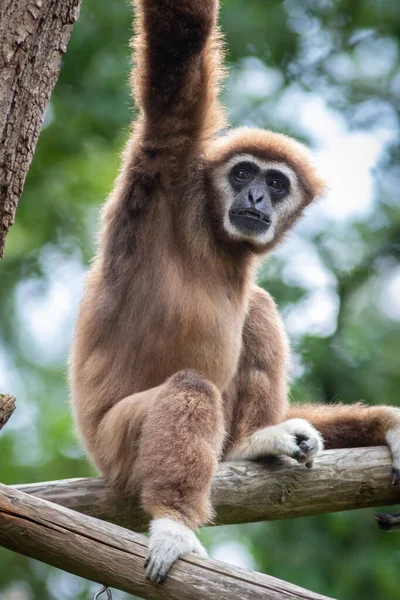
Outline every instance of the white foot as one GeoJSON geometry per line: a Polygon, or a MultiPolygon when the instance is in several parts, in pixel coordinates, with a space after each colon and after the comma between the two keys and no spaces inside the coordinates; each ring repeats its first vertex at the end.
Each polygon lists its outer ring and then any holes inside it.
{"type": "Polygon", "coordinates": [[[228,459],[235,460],[246,459],[253,460],[268,455],[276,456],[285,455],[294,458],[300,463],[305,463],[307,467],[311,468],[317,455],[323,448],[323,440],[321,434],[306,420],[299,418],[294,418],[281,423],[277,425],[263,428],[251,435],[240,448],[234,450],[229,454],[228,459]]]}
{"type": "Polygon", "coordinates": [[[145,563],[146,573],[146,578],[157,584],[164,581],[171,566],[177,559],[187,554],[192,552],[204,557],[208,556],[206,551],[192,530],[180,523],[170,518],[161,518],[157,519],[153,519],[150,525],[150,532],[148,556],[145,563]]]}
{"type": "Polygon", "coordinates": [[[389,407],[389,410],[394,413],[399,420],[399,424],[395,426],[388,430],[386,434],[386,441],[391,451],[393,459],[391,475],[390,480],[392,485],[398,485],[400,482],[400,409],[396,408],[389,407]]]}

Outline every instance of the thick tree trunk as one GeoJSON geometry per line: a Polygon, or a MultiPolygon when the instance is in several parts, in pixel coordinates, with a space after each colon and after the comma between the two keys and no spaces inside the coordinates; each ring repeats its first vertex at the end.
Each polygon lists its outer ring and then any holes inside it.
{"type": "Polygon", "coordinates": [[[0,0],[0,258],[3,255],[5,240],[9,227],[13,224],[17,205],[34,152],[47,104],[58,77],[62,57],[66,50],[73,24],[78,17],[81,0],[0,0]]]}

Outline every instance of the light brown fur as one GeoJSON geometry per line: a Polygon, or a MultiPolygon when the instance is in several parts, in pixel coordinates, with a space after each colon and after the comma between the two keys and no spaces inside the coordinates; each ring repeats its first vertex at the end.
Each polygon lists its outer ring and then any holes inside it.
{"type": "Polygon", "coordinates": [[[323,183],[313,168],[308,151],[300,143],[275,133],[242,128],[218,139],[217,133],[225,119],[216,95],[222,71],[216,0],[136,0],[136,65],[132,78],[139,115],[124,154],[122,168],[103,213],[103,225],[98,252],[91,268],[77,323],[70,373],[73,408],[77,424],[92,460],[111,483],[126,494],[140,493],[143,505],[153,518],[169,517],[194,528],[206,523],[212,513],[209,501],[210,484],[218,461],[242,446],[252,433],[292,417],[302,416],[321,428],[329,446],[384,443],[388,428],[399,422],[383,408],[339,407],[295,407],[288,412],[286,373],[288,345],[273,299],[252,282],[258,255],[269,251],[293,225],[307,205],[323,191],[323,183]],[[213,182],[213,174],[233,156],[243,153],[289,165],[298,177],[302,201],[294,212],[281,217],[273,240],[262,247],[230,239],[222,224],[224,205],[213,182]]]}

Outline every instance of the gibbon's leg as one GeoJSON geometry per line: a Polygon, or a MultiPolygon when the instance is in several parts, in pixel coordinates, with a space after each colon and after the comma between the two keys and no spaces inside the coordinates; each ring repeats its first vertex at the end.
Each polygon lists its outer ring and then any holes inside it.
{"type": "Polygon", "coordinates": [[[291,406],[286,417],[291,418],[303,418],[308,420],[321,432],[327,449],[351,447],[357,447],[387,444],[390,448],[393,456],[393,464],[391,476],[391,483],[396,486],[400,481],[400,408],[388,406],[368,406],[359,403],[351,405],[327,405],[309,404],[291,406]]]}
{"type": "Polygon", "coordinates": [[[147,392],[132,395],[120,401],[103,417],[98,436],[102,457],[107,456],[108,466],[102,461],[103,472],[115,481],[118,477],[112,470],[119,468],[128,491],[140,490],[143,507],[151,515],[149,551],[146,563],[146,577],[156,583],[162,583],[173,562],[188,552],[193,552],[206,556],[206,552],[192,530],[204,524],[212,517],[212,511],[209,496],[210,488],[221,451],[224,435],[222,404],[220,393],[215,386],[203,378],[196,371],[186,370],[177,373],[164,384],[147,392]],[[129,471],[132,475],[127,479],[129,471]]]}
{"type": "Polygon", "coordinates": [[[310,423],[301,418],[294,418],[284,421],[288,407],[286,375],[288,347],[282,324],[274,302],[268,294],[259,288],[255,288],[250,301],[248,313],[243,332],[243,347],[238,372],[234,381],[227,393],[227,402],[232,403],[231,434],[224,455],[224,460],[256,459],[266,455],[287,455],[311,468],[316,455],[323,447],[322,437],[310,423]]]}

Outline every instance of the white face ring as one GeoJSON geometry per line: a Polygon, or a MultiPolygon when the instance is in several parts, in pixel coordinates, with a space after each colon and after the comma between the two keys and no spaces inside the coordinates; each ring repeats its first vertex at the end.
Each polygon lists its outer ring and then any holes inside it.
{"type": "Polygon", "coordinates": [[[213,175],[214,185],[219,192],[224,204],[224,209],[223,226],[225,230],[233,240],[242,241],[248,241],[258,246],[262,246],[269,243],[275,238],[276,226],[282,217],[288,216],[296,211],[303,204],[303,197],[296,173],[290,166],[283,162],[262,160],[250,154],[243,153],[236,155],[220,166],[216,169],[213,175]],[[288,179],[290,183],[290,191],[287,197],[280,202],[276,204],[272,218],[271,224],[267,231],[253,234],[246,233],[236,228],[229,218],[229,211],[234,200],[232,191],[232,187],[229,180],[229,174],[236,165],[243,162],[250,162],[256,164],[259,169],[263,171],[269,170],[277,170],[282,172],[288,179]]]}

